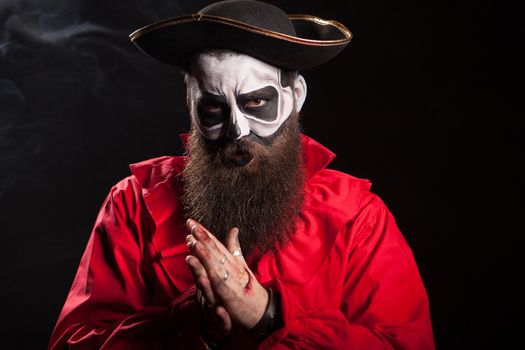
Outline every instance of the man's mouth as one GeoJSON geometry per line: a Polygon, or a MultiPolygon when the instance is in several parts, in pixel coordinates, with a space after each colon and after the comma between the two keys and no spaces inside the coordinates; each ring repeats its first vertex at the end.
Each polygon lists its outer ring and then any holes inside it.
{"type": "Polygon", "coordinates": [[[234,166],[241,167],[245,166],[252,161],[256,153],[256,143],[252,142],[247,139],[243,139],[239,140],[236,140],[226,146],[224,155],[226,160],[230,162],[234,166]]]}
{"type": "Polygon", "coordinates": [[[236,151],[229,155],[228,156],[228,160],[235,165],[240,167],[246,165],[252,160],[253,156],[249,151],[240,150],[236,150],[236,151]]]}

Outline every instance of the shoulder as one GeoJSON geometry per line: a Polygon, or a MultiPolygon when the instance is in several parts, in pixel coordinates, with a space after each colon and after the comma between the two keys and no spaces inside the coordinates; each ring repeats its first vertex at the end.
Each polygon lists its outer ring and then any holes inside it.
{"type": "Polygon", "coordinates": [[[376,196],[370,190],[372,183],[367,179],[362,179],[340,171],[325,168],[318,172],[308,180],[306,186],[308,195],[323,203],[323,205],[331,207],[334,210],[343,214],[351,221],[358,213],[363,205],[364,200],[376,196]]]}
{"type": "Polygon", "coordinates": [[[142,235],[152,233],[154,224],[160,225],[157,221],[161,218],[171,217],[179,206],[178,197],[179,188],[177,175],[182,171],[184,164],[184,157],[167,156],[150,159],[136,163],[130,164],[131,175],[122,179],[112,186],[97,217],[97,226],[104,228],[99,231],[115,237],[127,237],[131,234],[134,241],[142,241],[142,235]]]}
{"type": "Polygon", "coordinates": [[[176,181],[172,181],[181,173],[185,165],[186,157],[178,156],[163,156],[130,164],[131,175],[127,176],[116,183],[112,186],[106,202],[112,202],[113,204],[126,205],[127,210],[132,210],[136,204],[142,202],[144,198],[158,192],[166,192],[162,189],[173,188],[176,181]]]}
{"type": "Polygon", "coordinates": [[[171,177],[181,173],[185,166],[187,158],[186,156],[164,156],[160,157],[154,158],[131,164],[129,166],[132,174],[143,189],[152,190],[160,184],[165,183],[171,177]]]}

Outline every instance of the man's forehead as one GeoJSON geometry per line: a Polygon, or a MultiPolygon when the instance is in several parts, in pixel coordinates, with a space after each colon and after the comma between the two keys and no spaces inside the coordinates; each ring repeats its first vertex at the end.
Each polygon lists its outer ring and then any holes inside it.
{"type": "Polygon", "coordinates": [[[231,51],[222,51],[209,51],[197,54],[192,62],[192,71],[203,87],[214,88],[222,87],[237,88],[253,88],[263,84],[279,84],[280,69],[257,59],[251,56],[231,51]]]}

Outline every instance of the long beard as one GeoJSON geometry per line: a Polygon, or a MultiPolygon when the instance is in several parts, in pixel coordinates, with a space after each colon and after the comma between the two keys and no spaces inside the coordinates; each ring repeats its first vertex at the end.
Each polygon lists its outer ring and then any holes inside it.
{"type": "Polygon", "coordinates": [[[251,258],[256,260],[267,251],[276,249],[286,243],[295,230],[296,220],[302,207],[304,195],[304,177],[302,151],[298,118],[298,114],[294,113],[287,121],[280,133],[267,145],[262,142],[255,142],[256,136],[252,135],[239,140],[216,143],[204,140],[193,127],[188,147],[189,161],[183,173],[184,187],[182,197],[186,215],[200,222],[223,242],[230,228],[239,227],[239,241],[245,257],[255,252],[251,258]],[[239,167],[238,159],[252,156],[251,162],[239,167]]]}

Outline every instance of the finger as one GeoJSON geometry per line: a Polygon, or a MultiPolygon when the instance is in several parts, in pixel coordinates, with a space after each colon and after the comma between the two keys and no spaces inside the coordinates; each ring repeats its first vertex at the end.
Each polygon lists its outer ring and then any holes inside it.
{"type": "Polygon", "coordinates": [[[210,252],[214,256],[219,259],[224,255],[224,250],[219,247],[223,245],[213,236],[214,235],[203,226],[197,222],[191,219],[187,219],[187,224],[190,228],[191,235],[198,241],[202,243],[210,252]]]}
{"type": "Polygon", "coordinates": [[[242,289],[238,287],[240,283],[236,281],[235,274],[233,274],[229,271],[222,267],[221,267],[219,271],[213,268],[207,270],[211,286],[213,292],[223,303],[227,303],[234,299],[236,295],[240,295],[242,293],[242,289]]]}
{"type": "Polygon", "coordinates": [[[213,240],[219,250],[220,250],[221,254],[225,254],[230,252],[228,250],[217,238],[214,234],[210,232],[207,228],[198,222],[192,219],[188,219],[186,223],[188,231],[192,232],[192,229],[199,227],[203,229],[209,236],[209,238],[213,240]]]}
{"type": "Polygon", "coordinates": [[[246,262],[243,255],[242,256],[242,252],[239,240],[239,230],[237,227],[233,227],[228,233],[225,241],[227,250],[238,260],[244,265],[242,266],[246,266],[246,262]]]}
{"type": "Polygon", "coordinates": [[[201,263],[196,257],[190,255],[186,257],[186,261],[189,267],[197,286],[202,293],[205,299],[208,304],[215,304],[217,301],[213,293],[207,273],[204,267],[201,263]]]}
{"type": "Polygon", "coordinates": [[[239,240],[239,230],[237,227],[233,227],[228,233],[225,240],[226,246],[234,260],[232,263],[235,261],[240,264],[234,268],[237,273],[239,285],[244,289],[246,289],[250,282],[250,277],[251,273],[249,268],[242,254],[241,246],[239,240]]]}
{"type": "Polygon", "coordinates": [[[200,286],[205,302],[206,305],[216,305],[218,301],[214,294],[209,280],[207,277],[201,276],[198,281],[198,285],[200,286]]]}
{"type": "Polygon", "coordinates": [[[195,227],[197,223],[195,220],[191,219],[187,219],[186,224],[187,231],[191,233],[193,229],[193,227],[195,227]]]}
{"type": "Polygon", "coordinates": [[[209,234],[210,238],[217,242],[219,242],[217,238],[215,237],[211,231],[210,231],[203,225],[197,221],[193,219],[189,218],[191,219],[187,219],[186,224],[187,229],[191,234],[197,228],[199,228],[203,230],[209,234]]]}
{"type": "Polygon", "coordinates": [[[196,290],[197,300],[200,305],[204,304],[203,303],[204,297],[203,298],[201,290],[197,288],[196,290]]]}
{"type": "Polygon", "coordinates": [[[219,306],[215,308],[211,308],[206,311],[210,312],[204,315],[204,320],[203,329],[210,339],[220,340],[229,334],[232,328],[232,321],[231,317],[224,307],[219,306]]]}
{"type": "Polygon", "coordinates": [[[223,243],[218,240],[216,236],[205,227],[201,224],[197,222],[197,226],[206,232],[211,240],[215,243],[221,254],[224,254],[228,252],[227,248],[223,245],[223,243]]]}
{"type": "Polygon", "coordinates": [[[187,246],[190,252],[193,250],[194,245],[197,241],[194,236],[190,234],[191,235],[187,235],[186,238],[187,246]]]}
{"type": "Polygon", "coordinates": [[[222,298],[227,295],[231,294],[229,290],[229,283],[237,274],[232,274],[233,269],[227,260],[223,265],[218,259],[211,255],[208,249],[201,242],[197,241],[192,248],[192,253],[198,260],[205,270],[208,278],[211,282],[212,290],[220,294],[222,298]]]}
{"type": "MultiPolygon", "coordinates": [[[[186,238],[190,252],[201,264],[205,270],[208,275],[212,270],[219,274],[223,275],[225,271],[225,267],[224,265],[232,256],[228,257],[229,254],[223,254],[219,260],[216,255],[211,253],[209,248],[201,242],[195,239],[195,236],[190,234],[186,238]]],[[[194,278],[197,279],[198,276],[194,278]]]]}
{"type": "MultiPolygon", "coordinates": [[[[224,278],[224,276],[228,270],[228,284],[232,287],[236,286],[243,290],[244,290],[248,287],[251,277],[250,278],[251,273],[242,256],[238,257],[233,257],[228,251],[222,255],[221,259],[215,258],[213,254],[209,254],[209,250],[199,241],[193,243],[194,235],[188,235],[187,240],[193,244],[190,245],[190,252],[196,256],[204,267],[207,273],[208,277],[218,275],[218,278],[212,279],[212,285],[217,284],[224,284],[224,278]]],[[[234,234],[236,234],[237,229],[232,229],[228,240],[235,242],[234,234]]],[[[233,248],[240,247],[237,243],[230,244],[233,248]]],[[[194,232],[198,230],[199,229],[195,229],[194,232]]]]}
{"type": "MultiPolygon", "coordinates": [[[[238,285],[244,288],[247,284],[249,280],[249,275],[246,270],[246,265],[243,259],[235,259],[229,252],[225,252],[219,260],[218,256],[209,251],[213,251],[215,246],[213,242],[208,242],[208,245],[204,244],[201,245],[201,241],[198,241],[199,250],[195,244],[194,252],[197,258],[199,258],[209,275],[213,273],[212,271],[216,272],[219,276],[223,278],[227,270],[230,275],[230,281],[234,281],[238,285]],[[206,248],[210,254],[206,254],[206,248]]],[[[200,229],[195,229],[195,231],[200,231],[200,229]]],[[[199,235],[199,233],[195,233],[195,235],[199,235]]]]}
{"type": "Polygon", "coordinates": [[[195,281],[197,281],[200,276],[207,276],[207,273],[204,267],[201,263],[196,257],[192,255],[188,255],[185,260],[188,265],[193,276],[195,281]]]}
{"type": "Polygon", "coordinates": [[[227,333],[231,331],[232,325],[232,321],[230,316],[226,309],[222,306],[218,306],[216,309],[216,315],[222,324],[222,327],[227,333]]]}
{"type": "MultiPolygon", "coordinates": [[[[227,267],[228,267],[231,271],[232,266],[226,261],[223,265],[220,260],[211,255],[208,249],[201,242],[197,241],[193,246],[191,251],[193,255],[202,267],[204,268],[206,275],[211,282],[213,288],[219,283],[223,284],[230,276],[230,272],[228,272],[227,267]],[[228,264],[226,268],[225,264],[228,264]]],[[[189,263],[197,265],[191,257],[188,262],[189,263]]],[[[201,270],[196,270],[197,273],[201,270]]]]}
{"type": "MultiPolygon", "coordinates": [[[[234,288],[239,286],[238,292],[247,288],[250,281],[250,272],[242,256],[234,258],[222,244],[218,243],[224,252],[220,257],[216,255],[219,251],[216,244],[211,241],[211,232],[208,236],[208,232],[202,225],[191,219],[186,222],[191,228],[192,234],[187,236],[187,240],[191,242],[195,237],[198,241],[192,244],[190,250],[199,260],[205,268],[214,290],[218,292],[223,300],[227,296],[232,294],[227,287],[234,288]],[[225,279],[226,273],[228,275],[225,279]]],[[[240,252],[240,246],[238,242],[238,228],[233,228],[228,237],[230,244],[234,251],[240,252]]]]}

